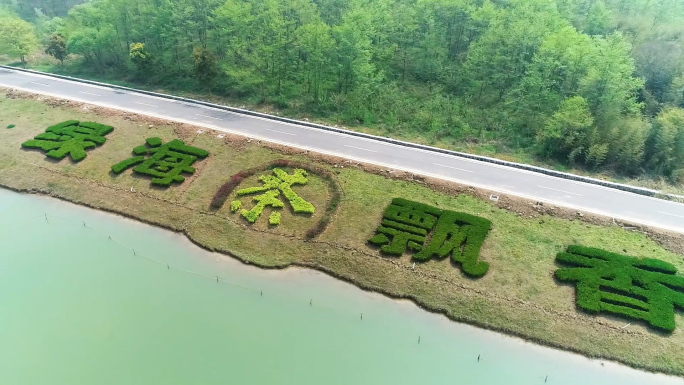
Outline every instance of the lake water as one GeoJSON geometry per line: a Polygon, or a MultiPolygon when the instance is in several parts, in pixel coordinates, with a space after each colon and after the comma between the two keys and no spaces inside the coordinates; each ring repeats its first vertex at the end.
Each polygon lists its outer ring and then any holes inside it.
{"type": "Polygon", "coordinates": [[[682,379],[642,372],[608,362],[603,367],[599,361],[534,345],[520,340],[449,321],[444,317],[426,312],[405,301],[396,301],[362,290],[319,273],[301,269],[278,271],[262,270],[198,248],[179,235],[130,220],[48,198],[19,194],[0,189],[0,384],[14,385],[171,384],[340,384],[399,385],[406,384],[529,385],[534,384],[603,385],[684,384],[682,379]]]}

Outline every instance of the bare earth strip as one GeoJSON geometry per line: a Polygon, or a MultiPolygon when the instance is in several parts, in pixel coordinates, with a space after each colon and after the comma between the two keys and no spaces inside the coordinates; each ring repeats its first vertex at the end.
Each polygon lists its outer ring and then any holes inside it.
{"type": "MultiPolygon", "coordinates": [[[[488,192],[441,181],[417,178],[413,175],[261,143],[204,129],[76,103],[14,92],[0,97],[0,185],[14,190],[46,194],[83,205],[109,211],[186,234],[196,245],[226,253],[244,262],[268,268],[282,268],[293,265],[317,269],[366,289],[398,298],[409,298],[430,311],[442,313],[455,320],[515,335],[536,342],[653,371],[684,375],[684,363],[680,353],[684,344],[684,316],[676,315],[678,329],[670,336],[658,334],[645,327],[621,319],[583,314],[575,310],[574,287],[557,284],[553,278],[555,254],[575,243],[639,257],[653,257],[672,263],[684,272],[684,241],[680,235],[644,228],[506,196],[492,203],[488,192]],[[312,219],[283,210],[282,224],[277,228],[268,227],[266,215],[252,226],[230,211],[227,204],[219,211],[208,210],[211,198],[220,185],[236,172],[281,158],[314,163],[335,172],[345,194],[329,229],[313,241],[305,241],[305,232],[324,210],[318,210],[312,219]],[[480,256],[492,265],[488,274],[480,280],[469,279],[447,261],[432,261],[412,267],[411,257],[385,258],[366,244],[380,221],[384,209],[394,196],[484,217],[494,224],[480,256]],[[125,172],[117,177],[109,172],[111,165],[129,157],[132,149],[154,135],[166,140],[180,138],[211,153],[209,158],[196,164],[197,172],[183,184],[166,189],[150,189],[150,181],[125,172]],[[49,161],[40,151],[22,150],[20,144],[45,130],[50,125],[70,119],[94,121],[116,127],[102,147],[89,151],[86,159],[79,163],[49,161]]],[[[330,195],[323,180],[314,176],[308,185],[296,188],[298,193],[319,208],[324,206],[330,195]]],[[[256,176],[243,182],[246,187],[258,185],[256,176]]]]}

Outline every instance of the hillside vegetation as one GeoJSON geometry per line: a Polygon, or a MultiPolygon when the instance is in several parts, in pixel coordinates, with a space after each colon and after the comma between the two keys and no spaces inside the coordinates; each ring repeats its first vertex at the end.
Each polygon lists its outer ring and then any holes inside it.
{"type": "Polygon", "coordinates": [[[678,0],[293,0],[118,0],[66,1],[57,6],[46,0],[0,0],[0,53],[24,64],[36,52],[45,52],[57,60],[48,70],[220,96],[251,105],[269,105],[295,116],[310,116],[327,122],[370,127],[382,134],[461,149],[471,145],[495,153],[524,154],[522,158],[593,171],[606,171],[625,176],[648,175],[679,184],[684,181],[684,3],[678,0]]]}

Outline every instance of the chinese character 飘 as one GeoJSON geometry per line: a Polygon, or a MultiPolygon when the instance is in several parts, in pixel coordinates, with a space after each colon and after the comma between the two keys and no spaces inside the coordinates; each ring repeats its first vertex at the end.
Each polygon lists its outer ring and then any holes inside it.
{"type": "Polygon", "coordinates": [[[379,246],[384,254],[400,256],[408,249],[415,252],[413,259],[420,261],[426,261],[434,257],[440,259],[450,256],[453,261],[459,263],[463,272],[473,277],[482,277],[488,270],[489,264],[479,260],[480,249],[491,227],[491,222],[486,219],[463,213],[446,210],[442,210],[420,203],[399,198],[395,198],[385,211],[381,224],[377,229],[377,234],[368,241],[379,246]]]}

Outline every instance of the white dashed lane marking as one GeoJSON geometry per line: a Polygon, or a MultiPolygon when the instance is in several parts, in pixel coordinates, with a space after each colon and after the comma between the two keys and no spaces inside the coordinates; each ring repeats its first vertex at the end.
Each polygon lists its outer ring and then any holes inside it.
{"type": "Polygon", "coordinates": [[[684,219],[684,216],[677,215],[675,214],[668,213],[660,211],[658,211],[658,213],[667,215],[680,218],[684,219]]]}
{"type": "Polygon", "coordinates": [[[473,173],[473,171],[460,168],[450,166],[434,163],[433,163],[434,165],[447,168],[453,169],[465,172],[472,173],[473,173]]]}
{"type": "Polygon", "coordinates": [[[377,153],[377,151],[367,149],[353,146],[347,145],[344,146],[347,147],[356,149],[370,152],[377,153]]]}
{"type": "Polygon", "coordinates": [[[199,116],[212,119],[217,120],[223,120],[223,119],[216,117],[215,117],[201,114],[197,114],[195,115],[199,116]]]}
{"type": "Polygon", "coordinates": [[[281,131],[265,128],[264,128],[265,130],[282,134],[288,135],[295,136],[295,134],[281,131]]]}
{"type": "Polygon", "coordinates": [[[138,102],[134,102],[135,104],[144,105],[146,106],[158,108],[158,106],[145,103],[138,102]]]}
{"type": "Polygon", "coordinates": [[[559,192],[569,194],[578,196],[582,196],[581,194],[570,192],[562,190],[552,188],[538,185],[537,187],[545,189],[559,192]]]}

